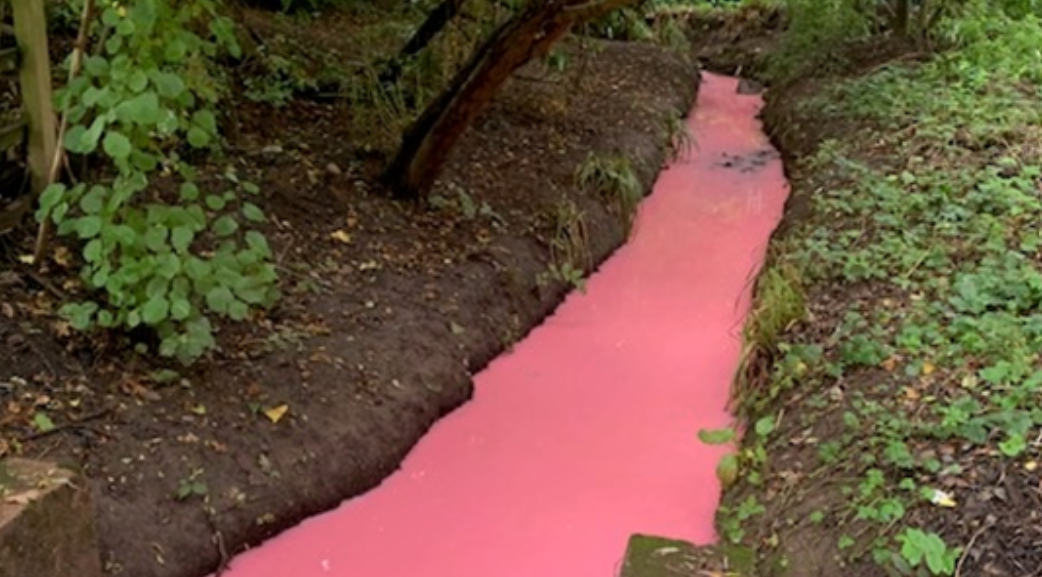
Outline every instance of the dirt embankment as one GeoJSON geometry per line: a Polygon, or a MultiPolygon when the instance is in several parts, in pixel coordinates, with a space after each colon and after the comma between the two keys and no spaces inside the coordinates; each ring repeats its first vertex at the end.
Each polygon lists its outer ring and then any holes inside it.
{"type": "MultiPolygon", "coordinates": [[[[211,360],[167,383],[149,377],[154,368],[119,347],[75,339],[57,319],[54,295],[15,265],[0,270],[0,336],[8,355],[0,369],[0,401],[6,411],[0,425],[0,452],[15,451],[29,457],[46,455],[82,469],[97,492],[104,563],[112,576],[196,577],[217,569],[226,557],[380,483],[433,423],[471,397],[470,375],[527,332],[557,305],[568,286],[550,274],[552,242],[565,242],[597,264],[624,240],[624,228],[611,199],[576,186],[575,172],[590,157],[625,156],[647,189],[666,157],[671,120],[688,112],[698,79],[692,66],[665,50],[650,45],[607,42],[583,56],[573,49],[563,73],[536,63],[521,72],[460,144],[437,192],[442,200],[434,210],[392,202],[371,177],[371,154],[351,130],[355,112],[342,103],[297,101],[279,108],[243,102],[236,112],[240,133],[228,160],[263,189],[263,207],[275,222],[268,233],[281,270],[285,299],[277,311],[244,327],[222,327],[220,352],[211,360]],[[46,409],[58,427],[45,435],[33,431],[32,414],[46,409]]],[[[31,231],[3,240],[10,263],[30,245],[31,231]]]]}

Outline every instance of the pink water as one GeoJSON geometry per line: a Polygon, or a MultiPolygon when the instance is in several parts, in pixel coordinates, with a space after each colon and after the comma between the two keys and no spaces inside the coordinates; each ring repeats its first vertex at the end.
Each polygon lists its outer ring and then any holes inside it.
{"type": "Polygon", "coordinates": [[[573,293],[546,322],[476,377],[474,399],[438,423],[407,457],[399,471],[374,490],[310,520],[233,560],[230,577],[609,577],[615,574],[630,535],[639,531],[702,543],[714,540],[713,515],[720,494],[714,468],[724,448],[700,445],[696,431],[730,424],[725,406],[740,351],[740,328],[748,308],[752,277],[762,262],[770,233],[780,218],[788,189],[782,170],[757,121],[760,97],[737,95],[735,79],[705,74],[697,105],[688,121],[698,143],[694,153],[662,172],[651,196],[641,205],[633,237],[588,281],[586,294],[573,293]]]}

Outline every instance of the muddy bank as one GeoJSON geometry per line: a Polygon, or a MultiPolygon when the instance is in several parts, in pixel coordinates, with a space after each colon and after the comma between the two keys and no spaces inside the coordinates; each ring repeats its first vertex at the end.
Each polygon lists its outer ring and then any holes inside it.
{"type": "MultiPolygon", "coordinates": [[[[0,338],[9,345],[9,360],[0,369],[0,399],[12,412],[0,425],[0,432],[27,457],[46,455],[81,469],[96,491],[104,562],[109,575],[197,577],[219,568],[227,557],[381,482],[434,422],[471,397],[470,375],[523,335],[555,307],[569,286],[550,272],[556,242],[569,242],[589,266],[603,261],[624,239],[624,226],[611,197],[576,186],[575,171],[591,157],[624,157],[646,191],[666,158],[672,120],[688,111],[698,79],[691,65],[662,49],[641,44],[602,43],[585,57],[573,47],[564,72],[537,63],[522,71],[462,142],[436,192],[441,200],[433,209],[391,202],[372,177],[373,152],[358,140],[356,117],[344,104],[301,101],[280,109],[242,101],[237,110],[240,134],[232,154],[242,175],[262,185],[262,208],[275,219],[269,237],[279,263],[286,300],[271,314],[245,327],[221,327],[221,349],[213,359],[169,381],[152,378],[155,368],[118,348],[82,342],[56,322],[54,297],[17,269],[3,278],[0,338]],[[33,435],[32,407],[46,407],[59,427],[53,434],[33,435]]],[[[31,242],[30,231],[8,242],[11,260],[31,242]]],[[[349,42],[333,32],[314,36],[349,42]]]]}

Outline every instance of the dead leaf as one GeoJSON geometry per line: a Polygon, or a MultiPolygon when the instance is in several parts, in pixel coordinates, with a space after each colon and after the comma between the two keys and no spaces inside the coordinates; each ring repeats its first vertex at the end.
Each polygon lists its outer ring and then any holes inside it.
{"type": "Polygon", "coordinates": [[[63,246],[59,246],[54,249],[52,257],[55,262],[60,266],[64,268],[70,267],[71,257],[69,250],[63,246]]]}
{"type": "Polygon", "coordinates": [[[934,489],[931,495],[930,502],[941,507],[951,508],[956,506],[956,503],[952,495],[944,491],[938,489],[934,489]]]}
{"type": "Polygon", "coordinates": [[[921,373],[925,376],[927,376],[935,372],[936,366],[928,361],[923,364],[921,373]]]}
{"type": "Polygon", "coordinates": [[[277,424],[282,419],[289,409],[288,405],[283,404],[276,407],[271,408],[264,411],[265,416],[273,423],[277,424]]]}
{"type": "Polygon", "coordinates": [[[345,244],[351,243],[351,235],[343,230],[338,230],[330,234],[331,238],[345,244]]]}
{"type": "Polygon", "coordinates": [[[69,322],[63,321],[58,321],[54,323],[53,327],[56,335],[61,338],[68,338],[72,333],[71,326],[69,322]]]}
{"type": "Polygon", "coordinates": [[[38,499],[43,493],[37,489],[30,489],[4,498],[6,503],[17,505],[26,505],[38,499]]]}

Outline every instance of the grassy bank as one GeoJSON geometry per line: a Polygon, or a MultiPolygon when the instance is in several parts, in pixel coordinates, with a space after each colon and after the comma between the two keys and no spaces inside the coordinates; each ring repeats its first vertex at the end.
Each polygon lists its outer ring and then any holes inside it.
{"type": "MultiPolygon", "coordinates": [[[[909,49],[829,76],[790,81],[770,105],[780,143],[800,153],[789,166],[798,214],[775,243],[771,264],[759,282],[755,314],[747,328],[748,353],[735,403],[750,426],[738,456],[739,479],[728,491],[718,520],[722,541],[751,551],[755,562],[742,575],[1034,575],[1042,571],[1042,492],[1038,491],[1042,409],[1042,273],[1040,269],[1042,142],[1039,52],[1042,28],[1035,16],[1012,18],[999,8],[983,5],[942,23],[935,36],[945,48],[933,54],[909,49]]],[[[882,39],[859,38],[861,52],[890,53],[882,39]]]]}

